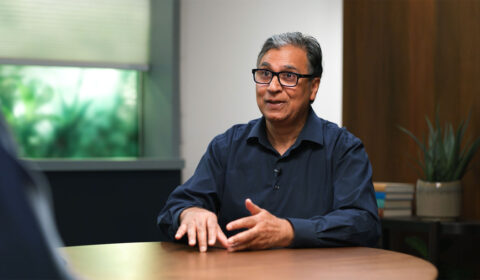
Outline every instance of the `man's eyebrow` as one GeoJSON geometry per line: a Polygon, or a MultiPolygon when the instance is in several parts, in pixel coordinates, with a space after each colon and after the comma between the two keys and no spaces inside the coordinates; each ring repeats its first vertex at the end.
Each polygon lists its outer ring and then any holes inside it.
{"type": "Polygon", "coordinates": [[[298,72],[298,68],[294,67],[296,66],[288,65],[284,65],[285,68],[292,70],[297,70],[298,72]]]}
{"type": "MultiPolygon", "coordinates": [[[[294,70],[298,71],[298,68],[294,67],[296,66],[290,65],[284,65],[283,67],[290,70],[294,70]]],[[[263,62],[258,66],[270,67],[271,65],[271,64],[267,62],[263,62]]]]}
{"type": "Polygon", "coordinates": [[[263,62],[258,66],[265,66],[267,67],[272,66],[267,62],[263,62]]]}

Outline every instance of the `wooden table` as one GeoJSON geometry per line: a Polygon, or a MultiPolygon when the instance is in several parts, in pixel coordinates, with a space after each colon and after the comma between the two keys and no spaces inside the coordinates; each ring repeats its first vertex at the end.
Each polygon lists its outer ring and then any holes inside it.
{"type": "Polygon", "coordinates": [[[281,249],[230,253],[222,249],[211,249],[206,253],[200,253],[195,249],[182,244],[178,244],[162,242],[148,242],[65,247],[60,250],[66,255],[69,266],[80,275],[92,280],[153,279],[306,279],[435,279],[437,275],[437,270],[431,263],[413,256],[386,250],[361,247],[306,249],[281,249]]]}

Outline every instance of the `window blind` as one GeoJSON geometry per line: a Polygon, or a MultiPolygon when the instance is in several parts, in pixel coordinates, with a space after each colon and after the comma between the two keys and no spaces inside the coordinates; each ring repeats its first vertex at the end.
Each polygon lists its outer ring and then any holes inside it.
{"type": "Polygon", "coordinates": [[[0,63],[6,64],[76,66],[122,68],[129,69],[146,70],[148,65],[149,25],[149,0],[86,0],[76,1],[54,0],[0,0],[0,63]]]}

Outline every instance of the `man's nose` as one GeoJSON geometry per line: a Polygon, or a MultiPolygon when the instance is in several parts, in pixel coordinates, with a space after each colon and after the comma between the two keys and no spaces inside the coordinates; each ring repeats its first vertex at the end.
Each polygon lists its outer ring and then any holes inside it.
{"type": "Polygon", "coordinates": [[[273,92],[277,92],[282,90],[282,85],[280,83],[279,78],[278,76],[274,76],[269,84],[268,89],[268,90],[273,92]]]}

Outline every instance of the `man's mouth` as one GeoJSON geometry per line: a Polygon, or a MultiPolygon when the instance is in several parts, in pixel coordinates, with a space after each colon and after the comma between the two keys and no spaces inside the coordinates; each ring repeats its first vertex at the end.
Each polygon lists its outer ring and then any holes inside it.
{"type": "Polygon", "coordinates": [[[266,103],[275,104],[279,104],[284,103],[284,101],[276,100],[266,100],[266,103]]]}

